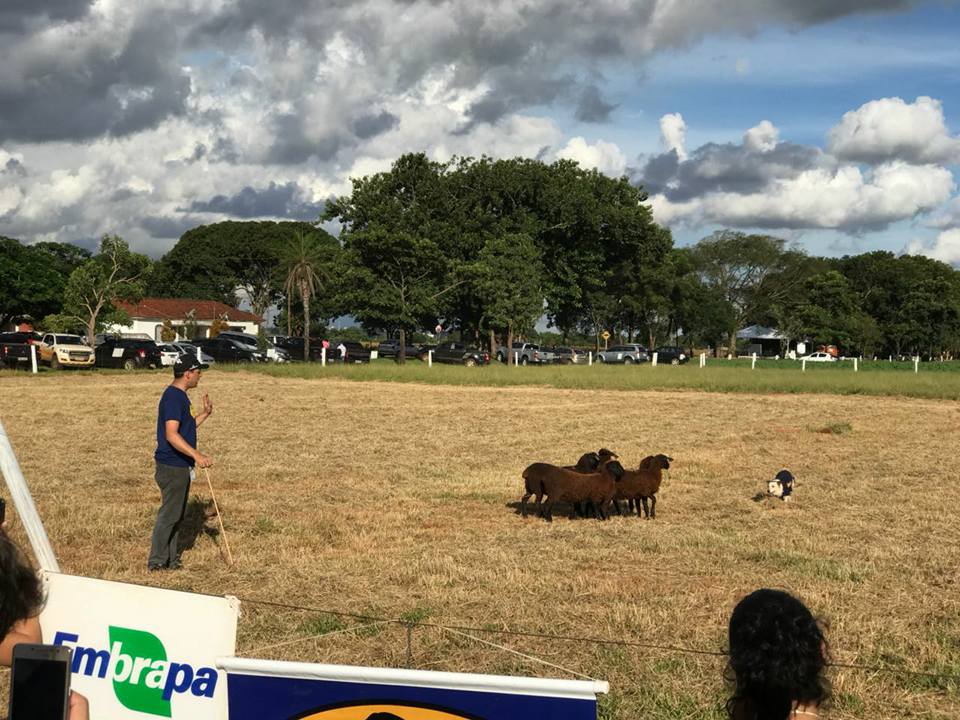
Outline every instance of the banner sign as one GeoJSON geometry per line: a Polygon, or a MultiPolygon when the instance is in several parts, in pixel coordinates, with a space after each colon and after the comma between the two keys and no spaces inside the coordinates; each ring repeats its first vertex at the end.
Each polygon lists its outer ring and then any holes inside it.
{"type": "Polygon", "coordinates": [[[596,694],[608,692],[608,683],[600,681],[575,681],[284,662],[224,657],[217,664],[228,673],[229,720],[535,720],[540,718],[554,720],[597,720],[596,694]]]}
{"type": "Polygon", "coordinates": [[[227,720],[226,674],[216,668],[216,659],[235,652],[239,600],[45,572],[47,600],[40,619],[44,642],[73,648],[71,687],[88,696],[91,720],[148,720],[153,717],[181,720],[227,720]]]}

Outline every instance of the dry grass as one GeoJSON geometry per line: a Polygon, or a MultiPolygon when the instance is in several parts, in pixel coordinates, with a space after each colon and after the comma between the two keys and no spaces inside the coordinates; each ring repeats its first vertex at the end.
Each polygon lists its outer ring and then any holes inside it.
{"type": "MultiPolygon", "coordinates": [[[[834,660],[960,674],[960,580],[953,465],[960,412],[955,402],[858,396],[760,395],[473,387],[299,379],[210,370],[201,382],[216,404],[215,416],[201,430],[202,447],[217,460],[212,475],[238,565],[227,570],[197,504],[197,538],[180,573],[148,575],[144,566],[158,495],[151,476],[155,410],[166,374],[17,376],[0,379],[0,411],[65,572],[324,608],[458,625],[643,641],[711,650],[723,649],[726,620],[738,597],[759,586],[793,590],[829,622],[834,660]],[[512,508],[521,493],[520,471],[531,461],[574,462],[582,451],[612,446],[632,465],[649,453],[664,452],[676,458],[658,504],[658,519],[614,518],[610,522],[521,519],[512,508]],[[798,477],[793,503],[751,499],[782,466],[798,477]]],[[[612,693],[601,704],[604,719],[708,717],[723,702],[722,659],[588,643],[484,636],[562,666],[611,681],[612,693]]],[[[397,667],[405,661],[404,629],[245,602],[238,643],[240,654],[397,667]],[[357,625],[359,630],[261,651],[265,646],[357,625]]],[[[960,717],[958,682],[836,669],[834,718],[960,717]]],[[[413,663],[419,668],[557,676],[561,673],[438,630],[415,631],[413,663]]]]}

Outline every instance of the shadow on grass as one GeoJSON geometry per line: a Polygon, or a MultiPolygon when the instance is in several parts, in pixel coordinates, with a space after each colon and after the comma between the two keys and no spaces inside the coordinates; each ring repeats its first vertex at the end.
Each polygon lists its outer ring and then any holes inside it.
{"type": "Polygon", "coordinates": [[[220,533],[216,523],[212,499],[203,500],[196,495],[189,499],[184,518],[180,526],[178,546],[181,552],[194,548],[197,540],[202,533],[217,543],[220,533]]]}

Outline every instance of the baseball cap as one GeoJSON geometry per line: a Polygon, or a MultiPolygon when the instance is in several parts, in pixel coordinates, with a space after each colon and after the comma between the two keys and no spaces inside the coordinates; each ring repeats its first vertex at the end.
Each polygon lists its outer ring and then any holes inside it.
{"type": "Polygon", "coordinates": [[[173,367],[175,376],[179,376],[188,371],[199,369],[207,369],[209,365],[201,362],[195,355],[188,353],[183,353],[178,356],[174,363],[173,367]]]}

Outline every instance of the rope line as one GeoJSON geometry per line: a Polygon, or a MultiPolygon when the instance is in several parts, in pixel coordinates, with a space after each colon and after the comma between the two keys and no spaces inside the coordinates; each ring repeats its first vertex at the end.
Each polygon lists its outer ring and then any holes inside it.
{"type": "Polygon", "coordinates": [[[274,644],[263,646],[245,651],[248,654],[255,654],[268,650],[311,640],[315,640],[348,632],[353,632],[385,624],[381,622],[339,629],[322,633],[304,636],[274,644]]]}
{"type": "MultiPolygon", "coordinates": [[[[350,618],[370,624],[395,624],[414,627],[431,628],[458,633],[475,640],[519,655],[523,654],[466,634],[475,633],[514,636],[555,641],[576,642],[648,649],[687,654],[717,657],[726,657],[730,654],[725,651],[716,651],[637,641],[539,633],[524,631],[483,628],[379,617],[342,611],[336,611],[244,597],[240,597],[241,602],[350,618]]],[[[960,673],[937,673],[852,663],[830,662],[827,667],[897,675],[905,675],[960,682],[960,673]]],[[[580,674],[558,666],[553,666],[574,674],[580,674]]],[[[532,656],[528,659],[550,664],[532,656]]]]}
{"type": "Polygon", "coordinates": [[[541,664],[588,680],[595,681],[595,678],[580,672],[558,665],[537,657],[520,652],[511,648],[488,641],[471,635],[452,628],[445,627],[441,628],[446,632],[467,638],[471,640],[518,656],[541,664]]]}

